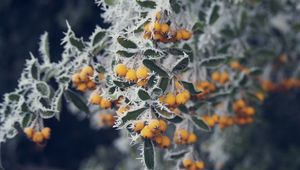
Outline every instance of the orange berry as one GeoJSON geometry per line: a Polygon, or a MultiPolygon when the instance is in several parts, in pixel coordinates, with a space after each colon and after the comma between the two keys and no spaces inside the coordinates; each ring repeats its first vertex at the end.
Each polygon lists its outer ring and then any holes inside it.
{"type": "Polygon", "coordinates": [[[137,86],[142,87],[146,87],[146,86],[148,82],[148,80],[146,79],[140,79],[142,80],[138,80],[137,85],[137,86]]]}
{"type": "Polygon", "coordinates": [[[76,84],[80,83],[81,80],[80,79],[79,73],[76,73],[72,75],[72,81],[75,85],[76,84]]]}
{"type": "Polygon", "coordinates": [[[40,132],[35,132],[33,135],[33,139],[32,137],[33,142],[38,143],[42,143],[44,139],[42,133],[40,132]]]}
{"type": "Polygon", "coordinates": [[[162,33],[166,33],[169,32],[169,28],[170,29],[168,24],[161,24],[161,31],[162,33]]]}
{"type": "Polygon", "coordinates": [[[180,105],[183,104],[184,104],[188,101],[185,94],[181,93],[178,93],[176,96],[176,104],[180,105]]]}
{"type": "Polygon", "coordinates": [[[176,101],[176,97],[173,93],[169,92],[165,97],[164,102],[165,103],[170,106],[171,106],[175,105],[176,101]]]}
{"type": "Polygon", "coordinates": [[[123,77],[127,74],[128,70],[127,66],[124,64],[117,64],[114,68],[114,72],[119,76],[123,77]]]}
{"type": "Polygon", "coordinates": [[[92,81],[91,80],[86,83],[87,87],[88,88],[92,90],[96,88],[96,84],[92,81]]]}
{"type": "Polygon", "coordinates": [[[138,77],[137,79],[136,71],[133,69],[129,69],[127,73],[126,72],[126,77],[125,77],[127,81],[129,81],[133,82],[137,81],[138,77]]]}
{"type": "Polygon", "coordinates": [[[246,107],[243,111],[245,114],[251,116],[255,114],[256,112],[254,108],[252,107],[246,107]]]}
{"type": "Polygon", "coordinates": [[[194,143],[197,141],[197,136],[193,133],[192,133],[188,135],[188,137],[187,141],[189,144],[194,143]]]}
{"type": "Polygon", "coordinates": [[[91,104],[96,105],[100,105],[101,103],[102,97],[98,94],[92,93],[90,96],[89,101],[91,104]]]}
{"type": "Polygon", "coordinates": [[[31,139],[32,138],[34,133],[34,129],[30,127],[26,127],[25,129],[24,127],[24,132],[28,139],[29,137],[31,139]]]}
{"type": "Polygon", "coordinates": [[[148,77],[149,73],[150,72],[148,68],[144,66],[141,66],[137,69],[136,74],[137,78],[142,79],[144,79],[148,77]]]}
{"type": "Polygon", "coordinates": [[[155,22],[154,25],[154,31],[155,31],[159,32],[161,29],[161,24],[160,24],[157,22],[155,22]]]}
{"type": "Polygon", "coordinates": [[[141,136],[145,138],[152,138],[154,135],[151,129],[147,126],[145,126],[141,131],[141,136]]]}
{"type": "Polygon", "coordinates": [[[190,31],[184,29],[181,31],[182,37],[183,40],[188,40],[192,37],[192,33],[190,31]]]}
{"type": "Polygon", "coordinates": [[[86,66],[82,68],[81,73],[82,73],[87,76],[92,76],[94,72],[93,68],[90,66],[86,66]]]}
{"type": "Polygon", "coordinates": [[[76,89],[82,92],[85,92],[87,89],[87,85],[85,83],[82,83],[78,84],[78,85],[76,89]]]}
{"type": "Polygon", "coordinates": [[[203,161],[196,161],[195,164],[198,169],[204,169],[204,165],[205,166],[203,161]]]}
{"type": "Polygon", "coordinates": [[[168,148],[171,144],[171,139],[170,141],[169,137],[165,136],[162,136],[162,143],[159,145],[163,148],[168,148]]]}
{"type": "Polygon", "coordinates": [[[159,122],[159,129],[163,134],[167,129],[167,124],[164,120],[160,119],[158,120],[159,122]]]}
{"type": "Polygon", "coordinates": [[[100,107],[104,109],[112,108],[111,107],[112,104],[111,101],[104,98],[102,98],[100,103],[100,107]]]}
{"type": "Polygon", "coordinates": [[[51,129],[48,127],[46,127],[42,129],[41,132],[43,136],[43,138],[48,140],[49,138],[50,140],[51,133],[51,129]]]}
{"type": "Polygon", "coordinates": [[[184,168],[189,168],[193,163],[193,161],[189,159],[184,159],[182,162],[184,168]]]}
{"type": "Polygon", "coordinates": [[[140,121],[135,121],[133,125],[133,131],[136,132],[140,132],[145,126],[145,125],[144,121],[138,120],[140,121]]]}
{"type": "Polygon", "coordinates": [[[175,37],[177,41],[181,40],[183,36],[182,33],[181,29],[180,31],[179,29],[176,33],[176,37],[175,37]]]}
{"type": "Polygon", "coordinates": [[[216,71],[217,72],[213,72],[211,76],[212,80],[219,82],[221,78],[221,76],[220,72],[216,71]]]}
{"type": "Polygon", "coordinates": [[[151,119],[153,120],[150,120],[148,126],[152,131],[153,132],[155,133],[158,132],[159,128],[160,128],[160,124],[159,120],[155,119],[151,119]]]}
{"type": "Polygon", "coordinates": [[[144,27],[144,31],[149,32],[151,32],[151,27],[149,22],[145,24],[144,27]]]}

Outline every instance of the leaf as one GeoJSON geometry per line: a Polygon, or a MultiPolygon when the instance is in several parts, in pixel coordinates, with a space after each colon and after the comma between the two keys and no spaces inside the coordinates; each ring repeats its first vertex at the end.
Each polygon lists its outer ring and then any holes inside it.
{"type": "Polygon", "coordinates": [[[157,74],[163,77],[168,77],[168,73],[155,64],[154,61],[148,59],[144,59],[143,62],[143,63],[146,67],[152,71],[156,72],[157,74]]]}
{"type": "Polygon", "coordinates": [[[188,82],[183,81],[179,81],[179,83],[183,85],[185,89],[189,91],[191,95],[195,95],[200,93],[203,91],[200,91],[196,90],[193,84],[188,82]]]}
{"type": "Polygon", "coordinates": [[[164,108],[160,108],[159,106],[155,106],[157,107],[154,107],[154,111],[160,116],[166,119],[173,119],[175,116],[173,113],[169,112],[168,111],[163,109],[164,108]]]}
{"type": "Polygon", "coordinates": [[[45,110],[41,110],[40,113],[41,118],[46,119],[48,119],[54,117],[56,115],[56,111],[48,109],[43,109],[45,110]]]}
{"type": "Polygon", "coordinates": [[[113,81],[113,82],[116,86],[121,88],[125,88],[129,87],[133,85],[133,83],[125,82],[114,80],[113,81]]]}
{"type": "Polygon", "coordinates": [[[217,5],[215,5],[212,10],[212,12],[210,16],[209,23],[211,26],[213,24],[218,20],[219,16],[219,11],[220,7],[217,5]]]}
{"type": "Polygon", "coordinates": [[[183,49],[185,53],[189,56],[189,59],[192,63],[193,61],[194,56],[192,48],[187,44],[184,44],[183,49]]]}
{"type": "Polygon", "coordinates": [[[44,97],[49,97],[50,95],[50,88],[48,84],[42,81],[39,82],[35,84],[35,85],[38,92],[44,97]]]}
{"type": "Polygon", "coordinates": [[[89,109],[85,102],[84,101],[81,96],[74,92],[68,89],[68,90],[65,91],[65,95],[67,99],[68,100],[72,102],[77,108],[87,113],[89,113],[89,109]]]}
{"type": "Polygon", "coordinates": [[[200,21],[199,21],[195,23],[192,28],[193,34],[201,34],[205,31],[203,31],[204,27],[204,23],[200,21]]]}
{"type": "Polygon", "coordinates": [[[84,43],[81,39],[75,38],[73,35],[71,38],[70,36],[70,41],[71,45],[72,45],[78,49],[79,51],[83,51],[84,47],[85,47],[84,43]]]}
{"type": "Polygon", "coordinates": [[[123,117],[122,118],[122,122],[124,123],[128,122],[126,121],[136,120],[138,116],[144,112],[147,108],[143,108],[145,107],[132,111],[127,112],[127,114],[123,117]]]}
{"type": "Polygon", "coordinates": [[[32,77],[35,79],[39,79],[39,70],[37,64],[37,63],[38,62],[34,61],[31,66],[30,72],[32,77]]]}
{"type": "Polygon", "coordinates": [[[224,57],[213,57],[206,59],[202,60],[200,64],[203,66],[210,67],[217,67],[224,63],[226,60],[226,58],[224,57]]]}
{"type": "Polygon", "coordinates": [[[157,98],[163,94],[163,92],[161,88],[154,88],[151,93],[152,98],[156,99],[157,98]]]}
{"type": "Polygon", "coordinates": [[[114,5],[116,1],[117,0],[104,0],[105,4],[109,6],[114,5]]]}
{"type": "Polygon", "coordinates": [[[251,68],[249,72],[249,75],[254,76],[258,76],[262,74],[262,70],[259,68],[251,68]]]}
{"type": "Polygon", "coordinates": [[[117,40],[119,44],[125,48],[129,48],[133,49],[137,48],[137,45],[133,42],[123,37],[118,37],[117,40]]]}
{"type": "Polygon", "coordinates": [[[210,131],[210,128],[203,120],[198,118],[194,116],[192,116],[191,119],[193,123],[195,126],[196,127],[202,130],[206,131],[210,131]]]}
{"type": "Polygon", "coordinates": [[[97,33],[96,34],[93,38],[92,41],[92,45],[94,46],[102,40],[105,36],[106,32],[104,31],[100,31],[97,33]]]}
{"type": "Polygon", "coordinates": [[[118,54],[122,56],[123,57],[129,58],[136,54],[137,53],[132,53],[122,50],[120,50],[116,52],[118,54]]]}
{"type": "Polygon", "coordinates": [[[39,51],[40,51],[43,62],[46,63],[50,61],[49,43],[48,32],[46,32],[41,36],[40,40],[40,44],[39,51]]]}
{"type": "Polygon", "coordinates": [[[141,6],[146,8],[150,8],[155,9],[156,5],[156,3],[152,1],[146,0],[147,1],[136,0],[137,3],[141,6]]]}
{"type": "Polygon", "coordinates": [[[156,51],[151,49],[148,49],[144,51],[144,55],[147,57],[159,57],[161,54],[160,53],[156,51]]]}
{"type": "Polygon", "coordinates": [[[150,169],[154,169],[154,163],[155,165],[154,158],[154,149],[152,141],[149,139],[144,139],[144,152],[143,150],[144,156],[143,154],[144,158],[144,162],[147,168],[150,169]]]}
{"type": "Polygon", "coordinates": [[[22,128],[24,128],[30,126],[31,123],[33,119],[31,118],[33,118],[33,114],[31,113],[26,113],[25,116],[24,116],[21,124],[22,128]]]}
{"type": "Polygon", "coordinates": [[[180,10],[180,6],[177,2],[177,0],[170,0],[170,4],[173,11],[178,14],[179,13],[181,9],[180,10]]]}
{"type": "Polygon", "coordinates": [[[176,48],[171,48],[167,50],[170,54],[178,56],[179,55],[184,55],[184,51],[180,49],[176,48]]]}
{"type": "Polygon", "coordinates": [[[183,58],[176,63],[172,70],[172,72],[181,71],[185,70],[188,66],[189,62],[189,58],[187,57],[185,57],[183,58]]]}
{"type": "Polygon", "coordinates": [[[174,151],[174,153],[170,153],[166,156],[168,156],[168,158],[177,160],[185,156],[185,154],[189,152],[188,150],[183,150],[185,151],[180,151],[175,153],[174,151]]]}
{"type": "Polygon", "coordinates": [[[144,100],[149,100],[150,98],[149,94],[144,90],[140,89],[138,92],[138,95],[141,100],[146,101],[144,100]]]}
{"type": "Polygon", "coordinates": [[[8,95],[8,99],[11,101],[18,102],[20,98],[20,95],[15,93],[11,93],[8,95]]]}
{"type": "Polygon", "coordinates": [[[163,91],[164,93],[167,88],[169,84],[169,80],[170,82],[169,78],[168,78],[162,77],[164,78],[161,78],[159,86],[162,91],[163,91]]]}
{"type": "Polygon", "coordinates": [[[173,117],[175,118],[170,119],[166,119],[166,120],[171,122],[174,123],[179,123],[183,121],[183,118],[182,118],[178,116],[173,117]]]}
{"type": "Polygon", "coordinates": [[[244,73],[240,74],[240,75],[237,81],[238,85],[243,86],[247,83],[248,79],[246,75],[244,73]]]}
{"type": "Polygon", "coordinates": [[[179,105],[178,108],[181,112],[186,113],[190,112],[189,111],[188,108],[184,105],[179,105]]]}

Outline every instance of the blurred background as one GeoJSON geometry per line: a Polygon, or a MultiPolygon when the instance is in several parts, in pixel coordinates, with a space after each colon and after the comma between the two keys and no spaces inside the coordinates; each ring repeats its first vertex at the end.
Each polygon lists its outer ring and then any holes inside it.
{"type": "MultiPolygon", "coordinates": [[[[1,97],[6,92],[12,91],[16,86],[26,58],[29,58],[30,50],[34,55],[38,56],[38,44],[40,36],[45,31],[49,32],[50,46],[50,52],[54,61],[58,60],[62,49],[60,45],[60,41],[63,37],[63,33],[66,29],[66,20],[68,20],[76,34],[86,39],[93,31],[96,25],[104,27],[108,27],[100,17],[101,9],[94,4],[93,0],[70,0],[66,1],[50,0],[44,0],[40,1],[34,0],[1,0],[0,5],[0,90],[1,97]]],[[[8,170],[66,170],[93,169],[90,167],[84,167],[83,163],[91,159],[100,164],[102,168],[94,168],[99,169],[111,170],[116,169],[117,164],[123,161],[125,156],[117,150],[112,148],[112,144],[118,136],[117,132],[111,129],[101,130],[95,130],[91,129],[88,120],[81,121],[71,114],[64,108],[61,117],[61,121],[50,120],[45,124],[51,127],[53,131],[52,138],[45,147],[39,147],[30,141],[22,134],[1,146],[2,150],[2,164],[8,170]]],[[[229,170],[300,170],[300,164],[300,90],[289,90],[291,91],[279,92],[270,94],[263,104],[262,110],[260,115],[255,123],[242,128],[231,140],[228,144],[227,150],[231,155],[229,162],[223,168],[229,170]]]]}

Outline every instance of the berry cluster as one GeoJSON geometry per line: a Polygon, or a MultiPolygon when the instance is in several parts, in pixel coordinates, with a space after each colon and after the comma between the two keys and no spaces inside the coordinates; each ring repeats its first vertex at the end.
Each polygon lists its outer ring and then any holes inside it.
{"type": "Polygon", "coordinates": [[[196,142],[197,141],[197,137],[196,134],[189,132],[185,129],[179,129],[175,131],[173,139],[176,144],[192,144],[196,142]]]}
{"type": "Polygon", "coordinates": [[[139,134],[144,138],[148,139],[152,139],[159,147],[163,148],[167,148],[171,145],[171,141],[168,136],[163,135],[163,134],[167,129],[167,124],[164,120],[160,119],[153,119],[148,122],[147,122],[140,120],[135,121],[132,127],[132,130],[137,133],[141,133],[139,134]]]}
{"type": "Polygon", "coordinates": [[[229,75],[226,71],[222,72],[216,71],[211,74],[211,79],[216,82],[221,83],[219,84],[223,85],[229,81],[229,75]]]}
{"type": "Polygon", "coordinates": [[[255,108],[252,107],[247,105],[247,104],[243,99],[239,99],[234,102],[233,105],[234,112],[238,113],[237,114],[235,121],[237,124],[241,124],[241,125],[254,122],[252,117],[256,112],[255,108]]]}
{"type": "Polygon", "coordinates": [[[203,170],[205,166],[203,161],[194,161],[190,159],[184,159],[181,164],[182,167],[187,170],[203,170]]]}
{"type": "Polygon", "coordinates": [[[144,38],[147,39],[152,39],[156,41],[163,42],[163,43],[174,42],[182,40],[189,40],[192,36],[192,32],[189,31],[185,29],[173,30],[170,28],[170,24],[162,22],[161,19],[161,14],[159,11],[156,15],[156,19],[154,23],[148,22],[144,25],[144,38]]]}
{"type": "Polygon", "coordinates": [[[40,130],[41,131],[36,131],[36,130],[30,127],[26,127],[25,129],[24,127],[24,132],[27,137],[28,138],[30,139],[37,144],[43,144],[41,143],[46,142],[46,140],[50,139],[51,131],[52,130],[48,127],[45,127],[40,130]]]}
{"type": "Polygon", "coordinates": [[[76,89],[82,92],[84,92],[89,89],[90,90],[92,90],[96,88],[96,84],[91,80],[91,75],[92,77],[94,73],[94,69],[90,66],[84,66],[79,72],[74,74],[72,77],[72,82],[76,89]]]}
{"type": "Polygon", "coordinates": [[[201,94],[200,92],[197,96],[198,99],[205,99],[207,95],[214,92],[215,90],[216,92],[216,86],[212,83],[208,81],[204,81],[197,83],[196,87],[197,89],[198,90],[203,92],[201,94]]]}
{"type": "Polygon", "coordinates": [[[147,78],[148,78],[150,72],[148,68],[144,66],[143,65],[137,68],[136,70],[132,68],[128,68],[125,64],[118,64],[114,67],[114,71],[116,75],[120,77],[124,77],[127,81],[132,82],[137,82],[138,85],[143,87],[146,86],[147,82],[147,78]]]}
{"type": "Polygon", "coordinates": [[[96,92],[94,92],[90,95],[89,102],[94,105],[98,105],[102,108],[104,109],[108,109],[112,107],[112,102],[109,100],[104,98],[99,94],[96,92]]]}

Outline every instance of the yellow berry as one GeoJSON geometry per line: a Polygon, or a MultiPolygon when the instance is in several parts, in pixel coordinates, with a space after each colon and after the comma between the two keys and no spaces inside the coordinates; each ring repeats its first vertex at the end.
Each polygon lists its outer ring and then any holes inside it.
{"type": "Polygon", "coordinates": [[[159,128],[160,128],[160,124],[159,120],[155,119],[151,119],[153,120],[150,120],[148,126],[152,131],[153,132],[155,133],[158,132],[159,128]]]}
{"type": "Polygon", "coordinates": [[[196,161],[195,164],[198,169],[204,169],[204,162],[202,161],[196,161]]]}
{"type": "Polygon", "coordinates": [[[255,110],[253,107],[247,107],[243,110],[245,114],[250,116],[254,115],[256,111],[255,110]]]}
{"type": "Polygon", "coordinates": [[[81,73],[85,74],[85,75],[89,76],[93,75],[94,71],[92,67],[90,66],[84,66],[86,67],[82,68],[81,73]]]}
{"type": "Polygon", "coordinates": [[[136,132],[140,132],[145,126],[145,125],[144,121],[138,120],[140,121],[135,121],[133,127],[133,131],[136,132]]]}
{"type": "Polygon", "coordinates": [[[127,66],[124,64],[117,64],[114,68],[114,72],[119,76],[123,77],[127,74],[128,70],[127,66]]]}
{"type": "Polygon", "coordinates": [[[187,142],[191,144],[191,143],[195,143],[197,141],[197,137],[194,133],[190,133],[192,134],[189,134],[187,141],[187,142]]]}
{"type": "Polygon", "coordinates": [[[159,33],[155,33],[153,37],[154,40],[162,40],[163,38],[163,36],[159,33]]]}
{"type": "Polygon", "coordinates": [[[98,94],[92,93],[90,96],[89,101],[91,104],[96,105],[100,105],[101,103],[102,97],[98,94]]]}
{"type": "Polygon", "coordinates": [[[212,80],[219,82],[221,78],[221,76],[220,72],[216,71],[217,72],[213,72],[211,76],[212,80]]]}
{"type": "Polygon", "coordinates": [[[182,162],[184,168],[189,168],[193,163],[193,161],[189,159],[184,159],[182,162]]]}
{"type": "Polygon", "coordinates": [[[161,31],[162,33],[166,33],[169,32],[169,25],[167,24],[161,24],[161,31]]]}
{"type": "Polygon", "coordinates": [[[163,142],[163,137],[161,136],[156,136],[153,140],[159,145],[161,145],[163,142]]]}
{"type": "Polygon", "coordinates": [[[170,92],[165,96],[164,102],[168,105],[171,106],[175,105],[176,101],[176,98],[174,94],[170,92]]]}
{"type": "Polygon", "coordinates": [[[79,73],[76,73],[72,75],[72,81],[75,85],[76,84],[80,83],[81,80],[80,79],[79,73]]]}
{"type": "Polygon", "coordinates": [[[51,131],[52,130],[48,127],[46,127],[42,129],[41,132],[43,136],[44,139],[50,139],[51,131]]]}
{"type": "Polygon", "coordinates": [[[181,30],[178,30],[176,33],[176,37],[175,37],[177,41],[181,40],[182,38],[182,34],[181,30]]]}
{"type": "Polygon", "coordinates": [[[91,89],[91,90],[96,88],[96,84],[92,81],[91,80],[86,83],[87,87],[87,88],[91,89]]]}
{"type": "Polygon", "coordinates": [[[85,82],[89,80],[89,79],[88,75],[83,72],[80,72],[79,75],[80,80],[83,82],[85,82]]]}
{"type": "Polygon", "coordinates": [[[145,138],[152,138],[154,135],[151,129],[147,126],[145,126],[141,131],[141,136],[145,138]]]}
{"type": "Polygon", "coordinates": [[[112,103],[110,103],[112,102],[104,98],[102,98],[100,104],[101,108],[106,109],[111,108],[112,103]]]}
{"type": "Polygon", "coordinates": [[[149,73],[149,69],[148,68],[144,66],[141,66],[137,69],[136,74],[137,78],[142,79],[143,79],[147,78],[149,73]]]}
{"type": "Polygon", "coordinates": [[[126,72],[126,77],[125,78],[129,81],[133,82],[137,81],[137,77],[136,72],[134,69],[129,69],[127,73],[126,72]]]}
{"type": "Polygon", "coordinates": [[[80,83],[79,85],[78,83],[77,90],[78,90],[82,92],[85,92],[87,89],[87,85],[84,83],[80,83]]]}
{"type": "Polygon", "coordinates": [[[162,143],[159,145],[163,148],[168,148],[171,144],[171,139],[170,141],[169,137],[165,136],[162,136],[162,143]]]}
{"type": "Polygon", "coordinates": [[[154,25],[154,31],[155,31],[159,32],[161,29],[161,25],[157,22],[155,22],[154,25]]]}
{"type": "Polygon", "coordinates": [[[184,29],[181,31],[182,37],[183,40],[187,40],[191,38],[192,37],[192,33],[189,31],[184,29]]]}
{"type": "Polygon", "coordinates": [[[176,104],[181,105],[181,104],[185,104],[187,102],[187,98],[186,98],[185,94],[181,93],[178,93],[176,96],[176,104]]]}
{"type": "Polygon", "coordinates": [[[25,129],[24,127],[24,132],[27,137],[31,139],[32,138],[34,133],[34,129],[30,127],[26,127],[25,129]]]}
{"type": "Polygon", "coordinates": [[[35,132],[33,135],[33,139],[32,137],[33,142],[38,143],[42,143],[44,138],[43,137],[42,133],[40,132],[35,132]]]}
{"type": "Polygon", "coordinates": [[[178,129],[176,133],[182,140],[186,141],[188,139],[189,133],[187,130],[183,129],[179,129],[179,131],[178,129]]]}
{"type": "Polygon", "coordinates": [[[190,94],[189,91],[185,90],[183,90],[182,93],[187,100],[191,99],[190,98],[190,94]]]}
{"type": "Polygon", "coordinates": [[[150,23],[149,22],[145,24],[144,27],[144,31],[148,32],[152,32],[151,31],[150,23]]]}
{"type": "Polygon", "coordinates": [[[159,120],[159,128],[162,133],[166,131],[167,129],[167,124],[164,120],[160,119],[159,120]]]}

